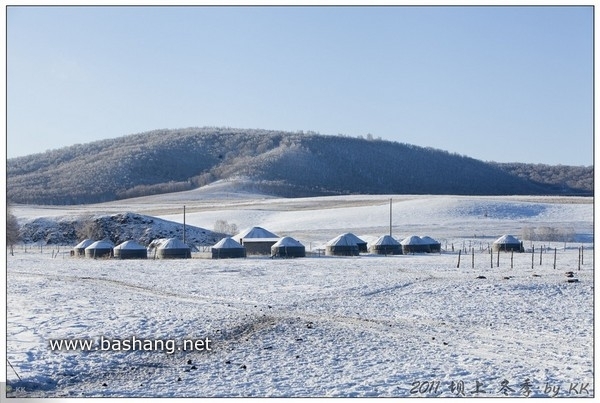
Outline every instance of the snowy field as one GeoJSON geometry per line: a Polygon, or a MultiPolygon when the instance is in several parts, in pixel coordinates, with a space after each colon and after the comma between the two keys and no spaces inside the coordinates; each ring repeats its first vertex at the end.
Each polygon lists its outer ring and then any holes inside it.
{"type": "MultiPolygon", "coordinates": [[[[412,234],[433,236],[448,250],[441,253],[394,256],[314,257],[285,260],[258,258],[212,261],[199,252],[192,259],[172,261],[132,261],[77,259],[51,249],[17,248],[14,256],[7,256],[7,358],[14,368],[7,367],[9,397],[340,397],[527,396],[590,397],[594,395],[593,328],[593,199],[585,198],[418,196],[348,196],[299,199],[193,192],[87,206],[88,212],[135,212],[181,222],[180,205],[186,204],[188,223],[209,229],[217,219],[224,219],[241,229],[258,224],[282,236],[291,234],[313,251],[340,233],[350,231],[370,241],[389,232],[389,198],[393,198],[393,233],[398,239],[412,234]],[[535,246],[536,253],[514,254],[513,268],[509,252],[491,256],[484,248],[504,233],[518,236],[527,227],[569,229],[575,236],[575,242],[524,242],[527,249],[535,246]],[[49,344],[55,340],[92,340],[91,351],[52,351],[49,344]],[[179,349],[188,340],[199,341],[199,352],[179,349]],[[458,268],[458,248],[474,246],[474,268],[471,253],[463,254],[458,268]],[[135,338],[138,342],[137,352],[124,346],[135,338]],[[579,248],[583,246],[584,262],[579,265],[579,248]],[[538,252],[543,244],[542,265],[538,252]]],[[[62,209],[20,205],[14,212],[18,218],[58,215],[81,214],[82,206],[62,209]]]]}

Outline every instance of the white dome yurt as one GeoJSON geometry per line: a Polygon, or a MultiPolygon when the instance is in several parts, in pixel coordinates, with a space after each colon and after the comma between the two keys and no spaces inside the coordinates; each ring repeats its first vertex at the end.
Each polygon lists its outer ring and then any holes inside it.
{"type": "Polygon", "coordinates": [[[343,235],[345,235],[350,238],[354,240],[358,247],[359,248],[359,252],[368,252],[368,249],[367,242],[363,240],[354,234],[352,233],[347,233],[343,235]]]}
{"type": "Polygon", "coordinates": [[[73,252],[75,256],[85,256],[85,248],[86,248],[91,245],[94,241],[90,239],[85,239],[79,243],[73,248],[73,252]]]}
{"type": "Polygon", "coordinates": [[[226,237],[221,240],[211,248],[212,256],[213,259],[231,258],[242,258],[246,257],[246,248],[236,241],[230,237],[226,237]]]}
{"type": "Polygon", "coordinates": [[[176,238],[170,238],[160,243],[156,250],[156,257],[160,259],[180,259],[191,258],[191,251],[190,247],[178,239],[176,238]]]}
{"type": "Polygon", "coordinates": [[[520,241],[515,237],[511,235],[504,235],[495,241],[494,241],[492,245],[492,249],[494,252],[501,251],[510,251],[523,252],[524,250],[523,246],[521,241],[520,241]]]}
{"type": "Polygon", "coordinates": [[[402,250],[403,254],[418,253],[425,253],[429,251],[429,245],[425,244],[419,236],[414,235],[403,239],[400,243],[402,246],[402,250]]]}
{"type": "Polygon", "coordinates": [[[298,241],[291,237],[287,236],[282,238],[274,244],[271,248],[271,257],[305,257],[306,253],[305,246],[298,241]]]}
{"type": "Polygon", "coordinates": [[[370,244],[370,252],[374,254],[385,255],[398,255],[402,254],[402,245],[395,239],[389,235],[384,235],[379,238],[374,242],[370,244]]]}
{"type": "Polygon", "coordinates": [[[423,243],[423,244],[428,245],[428,252],[433,253],[441,253],[441,243],[432,238],[428,236],[422,236],[421,239],[423,243]]]}
{"type": "Polygon", "coordinates": [[[113,250],[114,244],[108,240],[102,240],[91,243],[88,247],[85,248],[85,256],[90,258],[111,257],[113,254],[113,250]]]}
{"type": "Polygon", "coordinates": [[[326,255],[339,256],[359,256],[359,247],[356,241],[356,237],[349,233],[345,233],[340,235],[326,243],[326,255]]]}
{"type": "Polygon", "coordinates": [[[147,259],[147,249],[143,246],[136,242],[132,240],[128,240],[114,247],[113,250],[114,258],[123,259],[147,259]]]}

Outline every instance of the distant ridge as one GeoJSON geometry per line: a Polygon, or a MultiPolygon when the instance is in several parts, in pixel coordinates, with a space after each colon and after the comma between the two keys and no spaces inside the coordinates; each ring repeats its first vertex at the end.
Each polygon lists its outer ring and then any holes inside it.
{"type": "Polygon", "coordinates": [[[7,160],[7,198],[9,202],[29,204],[86,204],[140,196],[188,190],[206,185],[218,180],[240,178],[252,185],[254,191],[281,197],[299,197],[344,194],[445,194],[468,195],[593,195],[593,167],[553,167],[530,164],[506,164],[490,163],[436,149],[382,140],[323,135],[312,133],[206,127],[171,130],[158,130],[72,146],[7,160]],[[536,174],[545,171],[553,173],[545,177],[536,174]]]}

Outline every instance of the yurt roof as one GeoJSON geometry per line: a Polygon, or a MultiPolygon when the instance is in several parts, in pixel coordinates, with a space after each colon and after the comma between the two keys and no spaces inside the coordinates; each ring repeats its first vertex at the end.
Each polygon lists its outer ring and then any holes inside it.
{"type": "Polygon", "coordinates": [[[170,238],[165,241],[161,243],[158,249],[189,249],[189,246],[187,245],[177,238],[170,238]]]}
{"type": "Polygon", "coordinates": [[[91,243],[86,249],[112,249],[115,245],[111,242],[106,240],[102,240],[91,243]]]}
{"type": "Polygon", "coordinates": [[[390,235],[384,235],[380,237],[376,240],[376,241],[371,244],[373,245],[392,245],[396,246],[400,245],[400,243],[390,235]]]}
{"type": "Polygon", "coordinates": [[[76,248],[85,248],[94,243],[94,241],[90,239],[85,239],[79,243],[74,247],[76,248]]]}
{"type": "Polygon", "coordinates": [[[291,237],[287,236],[282,238],[273,245],[275,247],[302,247],[303,245],[298,241],[291,237]]]}
{"type": "Polygon", "coordinates": [[[114,247],[116,248],[114,249],[127,250],[145,250],[146,248],[135,241],[131,240],[126,241],[114,247]]]}
{"type": "Polygon", "coordinates": [[[424,244],[422,239],[418,236],[414,235],[403,239],[400,243],[402,245],[422,245],[424,244]]]}
{"type": "Polygon", "coordinates": [[[432,238],[428,236],[424,236],[420,238],[422,240],[424,244],[432,245],[436,245],[441,243],[432,238]]]}
{"type": "Polygon", "coordinates": [[[241,232],[235,236],[235,239],[258,238],[267,239],[280,238],[279,236],[261,227],[251,227],[241,232]]]}
{"type": "Polygon", "coordinates": [[[359,239],[355,236],[349,236],[353,234],[351,234],[347,233],[339,235],[325,244],[331,246],[353,246],[357,245],[356,239],[359,239]]]}
{"type": "Polygon", "coordinates": [[[355,235],[356,234],[350,233],[346,233],[342,235],[345,235],[351,239],[352,239],[358,244],[362,244],[366,243],[365,241],[355,235]]]}
{"type": "Polygon", "coordinates": [[[499,244],[520,244],[520,241],[515,237],[511,235],[503,235],[503,236],[497,239],[494,243],[499,244]]]}
{"type": "Polygon", "coordinates": [[[151,241],[149,245],[149,249],[158,248],[162,243],[167,241],[169,239],[167,238],[159,238],[151,241]]]}
{"type": "Polygon", "coordinates": [[[240,248],[243,249],[244,247],[236,241],[230,237],[226,237],[221,240],[213,246],[213,248],[222,249],[236,249],[240,248]]]}

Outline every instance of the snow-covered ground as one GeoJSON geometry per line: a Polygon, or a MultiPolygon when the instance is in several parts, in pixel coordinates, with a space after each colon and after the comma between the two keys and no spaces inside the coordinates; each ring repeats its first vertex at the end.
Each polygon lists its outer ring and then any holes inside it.
{"type": "MultiPolygon", "coordinates": [[[[282,236],[288,234],[314,250],[340,233],[350,231],[369,241],[389,232],[389,198],[393,199],[393,234],[398,238],[415,234],[435,237],[447,251],[439,253],[395,256],[313,257],[284,260],[261,258],[210,261],[197,252],[193,259],[132,261],[77,259],[46,249],[16,248],[14,256],[7,256],[7,357],[21,379],[7,366],[9,396],[38,397],[101,397],[374,396],[593,396],[593,203],[587,198],[415,196],[350,196],[298,199],[266,198],[254,195],[213,198],[192,191],[153,199],[143,198],[86,207],[92,212],[135,212],[181,222],[180,204],[187,205],[187,223],[209,229],[220,218],[241,228],[259,225],[282,236]],[[502,253],[491,258],[484,248],[501,234],[519,235],[524,227],[570,229],[576,236],[576,242],[533,242],[537,254],[529,253],[516,254],[502,253]],[[101,339],[171,339],[179,348],[185,340],[210,340],[210,351],[102,351],[101,339]],[[50,340],[94,339],[92,351],[51,351],[50,340]],[[458,248],[475,246],[473,269],[471,253],[463,254],[458,268],[458,248]],[[584,247],[584,264],[578,265],[580,246],[584,247]],[[545,248],[541,266],[539,251],[542,244],[545,248]]],[[[57,215],[80,214],[83,207],[55,209],[22,205],[13,211],[20,218],[43,216],[43,210],[57,215]]]]}

